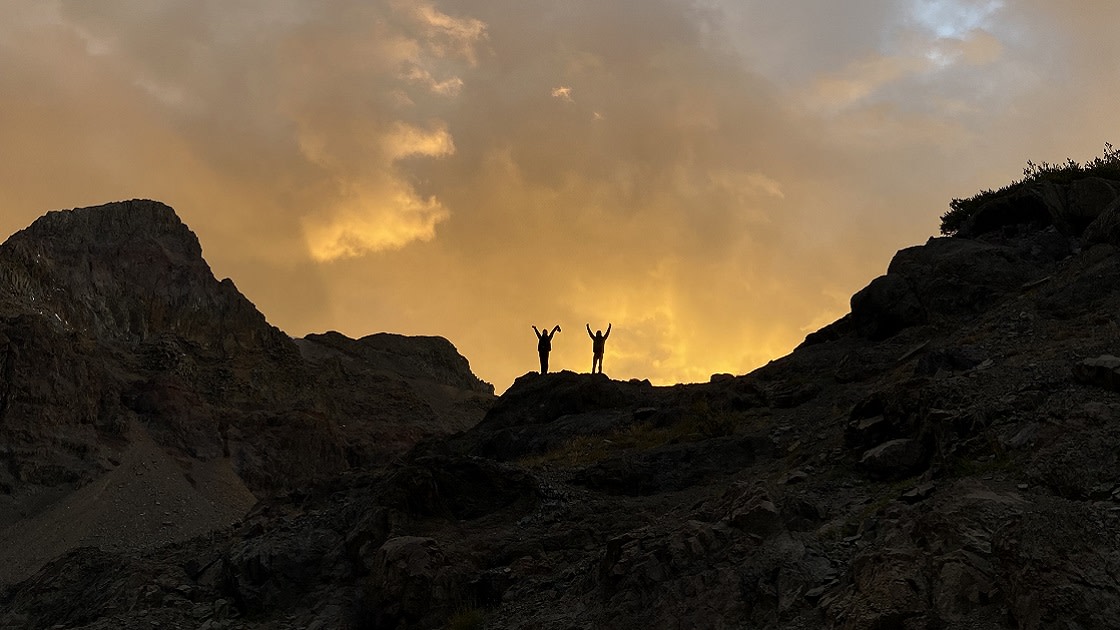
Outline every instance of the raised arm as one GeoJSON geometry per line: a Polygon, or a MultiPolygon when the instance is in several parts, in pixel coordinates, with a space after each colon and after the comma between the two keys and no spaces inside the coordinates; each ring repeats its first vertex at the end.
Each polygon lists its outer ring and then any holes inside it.
{"type": "Polygon", "coordinates": [[[608,337],[611,331],[611,323],[608,323],[608,327],[604,335],[604,340],[608,337]]]}
{"type": "Polygon", "coordinates": [[[552,330],[552,333],[550,334],[554,335],[557,332],[561,331],[561,329],[560,325],[556,325],[552,330]]]}
{"type": "Polygon", "coordinates": [[[538,339],[540,339],[542,335],[535,325],[532,326],[532,327],[538,339]]]}
{"type": "Polygon", "coordinates": [[[594,339],[594,336],[590,328],[589,324],[590,323],[586,324],[586,327],[588,335],[593,339],[594,339]]]}

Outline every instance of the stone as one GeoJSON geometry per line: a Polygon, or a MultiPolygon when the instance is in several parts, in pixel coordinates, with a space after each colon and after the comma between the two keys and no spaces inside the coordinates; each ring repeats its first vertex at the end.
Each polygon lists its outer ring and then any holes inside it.
{"type": "Polygon", "coordinates": [[[1084,383],[1094,385],[1108,389],[1120,391],[1120,358],[1113,355],[1101,355],[1094,358],[1087,358],[1074,365],[1073,374],[1076,379],[1084,383]]]}
{"type": "Polygon", "coordinates": [[[1020,450],[1025,448],[1037,439],[1040,431],[1040,424],[1032,422],[1016,430],[1010,437],[1002,441],[1007,449],[1020,450]]]}
{"type": "Polygon", "coordinates": [[[932,495],[936,488],[935,484],[931,483],[923,483],[910,489],[902,494],[899,498],[908,503],[916,503],[928,498],[932,495]]]}
{"type": "Polygon", "coordinates": [[[809,479],[809,475],[805,471],[799,470],[795,470],[783,476],[779,481],[780,484],[789,485],[800,483],[809,479]]]}
{"type": "Polygon", "coordinates": [[[1095,244],[1104,243],[1120,247],[1120,199],[1114,199],[1109,205],[1102,210],[1098,216],[1089,223],[1084,232],[1084,239],[1086,243],[1095,244]]]}
{"type": "Polygon", "coordinates": [[[919,441],[908,438],[902,438],[885,442],[863,453],[859,462],[860,466],[875,476],[890,478],[901,478],[918,472],[924,468],[926,462],[924,450],[919,441]]]}
{"type": "Polygon", "coordinates": [[[377,627],[393,627],[399,623],[416,623],[434,614],[446,613],[448,607],[467,596],[465,571],[461,568],[455,568],[453,559],[446,554],[437,541],[431,538],[414,536],[397,536],[389,539],[377,550],[371,570],[365,604],[373,611],[377,627]]]}
{"type": "Polygon", "coordinates": [[[1053,185],[1035,185],[1021,187],[999,196],[979,207],[956,234],[960,237],[975,238],[1011,225],[1030,225],[1037,229],[1053,225],[1059,216],[1064,213],[1064,194],[1053,185]]]}
{"type": "Polygon", "coordinates": [[[748,534],[761,538],[765,538],[778,533],[783,529],[781,514],[768,492],[762,487],[754,484],[740,483],[733,485],[720,501],[726,505],[726,520],[732,526],[748,534]]]}
{"type": "Polygon", "coordinates": [[[908,280],[901,275],[888,273],[875,279],[866,287],[851,297],[851,324],[858,333],[872,340],[879,340],[887,338],[910,326],[924,323],[928,320],[926,310],[908,280]]]}
{"type": "Polygon", "coordinates": [[[1068,187],[1064,211],[1060,218],[1068,227],[1068,231],[1073,234],[1081,234],[1087,230],[1087,226],[1091,225],[1118,200],[1117,186],[1116,182],[1097,177],[1088,177],[1071,182],[1068,187]]]}

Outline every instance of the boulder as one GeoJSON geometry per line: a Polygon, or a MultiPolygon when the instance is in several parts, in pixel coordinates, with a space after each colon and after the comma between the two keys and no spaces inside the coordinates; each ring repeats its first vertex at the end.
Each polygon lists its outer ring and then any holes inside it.
{"type": "Polygon", "coordinates": [[[1038,185],[1017,187],[1005,194],[1001,194],[977,208],[958,231],[956,235],[963,238],[975,238],[1011,225],[1027,224],[1039,228],[1055,224],[1055,220],[1064,213],[1064,192],[1053,184],[1044,183],[1038,185]]]}
{"type": "Polygon", "coordinates": [[[764,488],[751,484],[735,484],[730,491],[730,495],[726,497],[729,502],[727,520],[730,525],[746,533],[759,538],[766,538],[782,531],[783,525],[781,515],[776,505],[764,488]]]}
{"type": "Polygon", "coordinates": [[[1081,382],[1094,385],[1108,389],[1120,391],[1120,358],[1113,355],[1101,355],[1094,358],[1087,358],[1074,365],[1073,374],[1076,379],[1081,382]]]}
{"type": "Polygon", "coordinates": [[[250,538],[232,546],[225,560],[225,581],[242,610],[249,613],[258,613],[291,604],[292,600],[305,595],[304,585],[314,582],[321,573],[336,562],[344,541],[338,533],[326,528],[296,534],[288,533],[250,538]]]}
{"type": "Polygon", "coordinates": [[[1016,247],[961,238],[930,238],[925,245],[907,248],[896,253],[888,268],[888,275],[899,275],[907,281],[911,290],[930,317],[970,315],[985,311],[1006,298],[1020,293],[1023,285],[1048,273],[1045,261],[1026,258],[1016,247]]]}
{"type": "Polygon", "coordinates": [[[920,442],[914,439],[904,438],[888,441],[864,452],[859,462],[861,467],[876,476],[886,478],[903,478],[920,471],[925,467],[927,459],[925,451],[920,442]]]}
{"type": "Polygon", "coordinates": [[[363,596],[363,607],[371,627],[435,627],[434,620],[445,619],[454,607],[469,603],[469,565],[445,551],[437,541],[431,538],[414,536],[398,536],[387,540],[376,553],[363,596]]]}
{"type": "Polygon", "coordinates": [[[1035,230],[1052,225],[1068,236],[1080,236],[1092,222],[1099,218],[1109,205],[1116,201],[1120,190],[1116,181],[1097,177],[1084,177],[1067,183],[1040,181],[1017,186],[979,207],[966,222],[957,235],[962,237],[975,238],[1015,225],[1028,225],[1035,230]]]}
{"type": "Polygon", "coordinates": [[[1097,177],[1087,177],[1070,182],[1066,191],[1066,202],[1063,207],[1063,211],[1057,218],[1067,226],[1070,234],[1080,235],[1114,203],[1118,200],[1118,182],[1097,177]]]}
{"type": "Polygon", "coordinates": [[[1092,244],[1099,243],[1105,243],[1120,247],[1120,199],[1115,199],[1099,213],[1097,217],[1085,228],[1083,235],[1084,242],[1092,244]]]}
{"type": "Polygon", "coordinates": [[[908,327],[924,323],[927,319],[927,313],[909,281],[900,274],[888,274],[875,279],[866,287],[851,297],[851,323],[858,333],[872,340],[879,340],[887,338],[908,327]]]}
{"type": "Polygon", "coordinates": [[[849,414],[844,433],[845,447],[862,452],[888,441],[903,438],[915,438],[922,434],[925,411],[923,380],[913,380],[896,384],[892,387],[871,393],[855,404],[849,414]]]}

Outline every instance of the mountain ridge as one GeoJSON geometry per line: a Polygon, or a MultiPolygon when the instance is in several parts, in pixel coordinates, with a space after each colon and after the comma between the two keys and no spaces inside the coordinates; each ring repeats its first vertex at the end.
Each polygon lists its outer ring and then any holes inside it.
{"type": "MultiPolygon", "coordinates": [[[[1103,226],[1120,212],[1114,187],[1065,182],[1065,188],[1018,192],[972,209],[963,233],[899,251],[885,273],[853,296],[850,314],[812,334],[795,351],[743,376],[715,375],[709,383],[663,386],[566,371],[522,376],[475,421],[445,434],[413,435],[415,444],[389,458],[365,461],[262,497],[244,517],[201,536],[127,552],[77,547],[0,592],[0,624],[17,628],[275,628],[543,628],[755,627],[794,630],[1052,628],[1111,628],[1120,611],[1120,357],[1120,243],[1103,226]],[[1070,192],[1077,187],[1113,191],[1111,200],[1070,192]]],[[[301,347],[335,393],[370,387],[386,378],[376,361],[351,369],[368,347],[327,334],[301,347]]],[[[436,405],[410,405],[403,381],[364,400],[338,395],[332,403],[354,415],[397,404],[414,426],[454,417],[436,405]]]]}
{"type": "MultiPolygon", "coordinates": [[[[469,366],[448,341],[433,347],[433,339],[398,340],[417,349],[409,365],[395,371],[391,356],[372,366],[360,356],[351,360],[349,381],[330,381],[331,371],[303,357],[298,343],[270,323],[229,279],[218,281],[203,258],[199,240],[168,205],[149,200],[134,200],[49,213],[0,244],[0,465],[0,523],[10,529],[9,549],[21,551],[20,515],[34,518],[67,496],[66,487],[80,490],[119,468],[141,441],[153,467],[175,464],[189,487],[198,489],[203,470],[218,465],[236,486],[231,505],[222,505],[226,492],[210,496],[203,491],[189,501],[196,522],[183,529],[178,537],[225,525],[241,517],[252,495],[267,496],[349,468],[397,456],[422,437],[452,431],[480,418],[493,395],[470,372],[469,366]],[[425,361],[440,363],[441,382],[429,383],[437,368],[421,373],[425,361]],[[362,401],[387,399],[391,395],[398,401],[394,408],[362,401]],[[431,406],[456,410],[454,418],[436,415],[431,406]],[[355,417],[342,401],[348,401],[364,413],[355,417]]],[[[156,518],[135,535],[160,542],[174,528],[156,518]]],[[[142,489],[153,496],[181,491],[161,480],[142,489]]],[[[94,535],[70,534],[71,541],[94,535]]]]}

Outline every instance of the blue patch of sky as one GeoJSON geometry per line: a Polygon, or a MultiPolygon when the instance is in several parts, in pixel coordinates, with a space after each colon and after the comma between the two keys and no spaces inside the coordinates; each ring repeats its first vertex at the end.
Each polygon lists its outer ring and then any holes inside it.
{"type": "Polygon", "coordinates": [[[913,4],[912,17],[918,25],[929,31],[938,38],[964,38],[970,31],[988,27],[993,17],[1006,4],[1001,0],[918,0],[913,4]]]}

